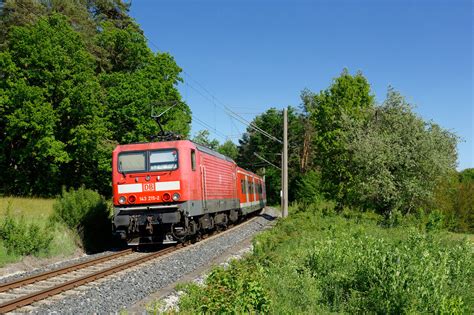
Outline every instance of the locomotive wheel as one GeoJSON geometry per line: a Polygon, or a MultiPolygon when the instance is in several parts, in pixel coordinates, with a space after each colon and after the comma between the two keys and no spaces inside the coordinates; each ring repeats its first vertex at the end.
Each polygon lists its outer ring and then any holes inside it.
{"type": "Polygon", "coordinates": [[[197,232],[193,240],[195,244],[197,242],[198,242],[202,240],[202,236],[201,232],[197,232]]]}

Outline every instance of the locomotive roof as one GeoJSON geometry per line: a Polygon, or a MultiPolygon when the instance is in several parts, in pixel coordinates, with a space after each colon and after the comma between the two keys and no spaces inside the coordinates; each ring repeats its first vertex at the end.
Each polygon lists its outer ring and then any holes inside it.
{"type": "Polygon", "coordinates": [[[192,141],[191,141],[196,147],[198,150],[208,154],[235,164],[235,161],[229,157],[226,156],[222,154],[204,146],[199,144],[192,141]]]}
{"type": "Polygon", "coordinates": [[[190,140],[176,140],[172,141],[150,142],[141,142],[133,143],[129,144],[119,145],[116,149],[120,147],[121,149],[126,148],[129,146],[140,145],[149,145],[155,143],[167,143],[186,142],[191,143],[200,151],[229,162],[236,164],[234,160],[222,154],[202,145],[190,140]]]}

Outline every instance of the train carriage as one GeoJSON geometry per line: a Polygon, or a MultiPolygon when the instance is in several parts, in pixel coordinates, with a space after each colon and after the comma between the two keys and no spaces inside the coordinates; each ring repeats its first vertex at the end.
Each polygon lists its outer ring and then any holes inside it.
{"type": "Polygon", "coordinates": [[[233,160],[219,153],[188,140],[131,144],[118,146],[113,153],[113,191],[114,215],[113,226],[115,235],[126,241],[130,245],[137,245],[145,243],[173,243],[183,241],[198,235],[204,231],[225,226],[230,222],[235,222],[242,216],[265,207],[265,186],[262,178],[237,166],[233,160]]]}

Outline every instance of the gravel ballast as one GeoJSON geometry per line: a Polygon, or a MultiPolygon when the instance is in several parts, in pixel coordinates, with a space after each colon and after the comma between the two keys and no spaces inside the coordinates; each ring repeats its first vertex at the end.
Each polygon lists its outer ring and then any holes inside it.
{"type": "Polygon", "coordinates": [[[40,313],[92,313],[117,312],[130,306],[145,298],[151,294],[175,282],[187,274],[199,268],[208,264],[214,259],[242,241],[260,231],[273,219],[276,211],[268,207],[264,215],[258,217],[254,220],[216,237],[185,248],[153,262],[135,268],[131,271],[123,272],[116,275],[75,290],[76,294],[69,294],[63,298],[55,300],[51,299],[45,303],[41,303],[32,311],[40,313]]]}
{"type": "Polygon", "coordinates": [[[74,264],[85,262],[96,258],[115,253],[115,251],[106,251],[101,253],[93,254],[88,254],[90,255],[84,254],[80,257],[68,258],[64,258],[64,260],[52,263],[46,266],[40,267],[27,271],[21,271],[10,274],[4,275],[0,277],[0,284],[2,284],[17,280],[23,278],[62,268],[74,264]]]}

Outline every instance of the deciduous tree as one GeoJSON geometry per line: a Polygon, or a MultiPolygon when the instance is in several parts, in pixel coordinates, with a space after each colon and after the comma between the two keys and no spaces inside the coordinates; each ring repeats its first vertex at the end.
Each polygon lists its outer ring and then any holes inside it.
{"type": "Polygon", "coordinates": [[[197,132],[197,134],[193,137],[192,141],[196,143],[200,144],[213,150],[218,150],[219,146],[219,141],[216,139],[210,139],[210,133],[209,131],[204,129],[197,132]]]}
{"type": "Polygon", "coordinates": [[[104,118],[105,109],[101,88],[94,72],[94,60],[85,47],[79,35],[73,30],[64,16],[55,14],[40,19],[32,26],[12,27],[6,47],[0,54],[1,73],[0,92],[2,96],[0,105],[2,116],[0,129],[4,138],[2,142],[3,170],[2,181],[7,192],[24,194],[37,193],[52,194],[57,192],[61,185],[73,180],[76,185],[86,184],[96,186],[91,181],[101,171],[98,167],[104,157],[101,153],[102,141],[108,138],[107,122],[104,118]]]}
{"type": "Polygon", "coordinates": [[[218,147],[218,152],[227,156],[235,160],[237,158],[238,154],[238,148],[236,144],[230,140],[228,140],[218,147]]]}
{"type": "Polygon", "coordinates": [[[348,152],[351,159],[346,168],[350,175],[351,180],[347,182],[349,199],[352,204],[361,204],[384,213],[399,210],[406,213],[432,202],[434,190],[440,180],[449,175],[451,171],[455,168],[457,155],[456,151],[457,137],[450,132],[431,122],[426,122],[414,113],[410,104],[406,102],[405,98],[393,89],[389,89],[385,102],[380,106],[366,109],[367,120],[363,122],[346,117],[345,123],[348,127],[348,152]]]}
{"type": "Polygon", "coordinates": [[[369,84],[365,77],[360,73],[352,76],[345,68],[341,75],[337,77],[329,88],[317,94],[305,93],[305,106],[315,132],[314,139],[315,159],[314,164],[320,167],[322,176],[322,181],[329,198],[344,202],[348,194],[347,185],[351,180],[351,174],[349,168],[350,158],[348,149],[350,133],[347,129],[345,117],[358,121],[364,121],[365,109],[373,107],[374,103],[374,97],[371,93],[369,84]]]}

